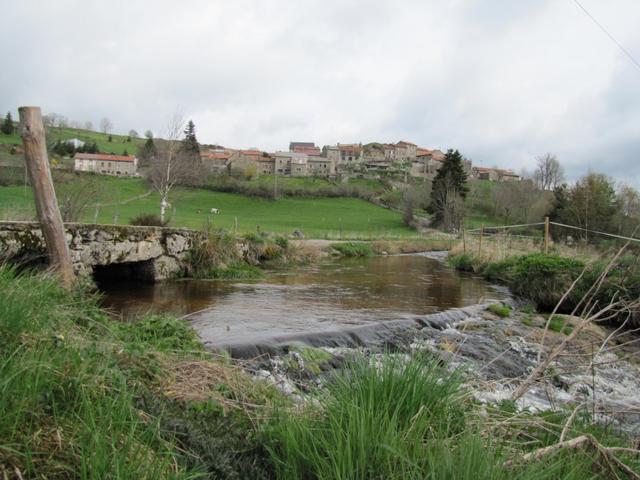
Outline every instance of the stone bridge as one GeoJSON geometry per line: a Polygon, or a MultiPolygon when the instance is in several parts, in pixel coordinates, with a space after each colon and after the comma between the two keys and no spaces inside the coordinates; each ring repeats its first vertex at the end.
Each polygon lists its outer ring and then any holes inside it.
{"type": "MultiPolygon", "coordinates": [[[[201,233],[193,230],[189,230],[155,227],[78,224],[65,224],[66,236],[74,269],[79,276],[111,277],[124,277],[151,282],[178,276],[186,269],[186,258],[191,247],[201,233]]],[[[31,263],[46,263],[47,255],[43,238],[38,222],[0,222],[0,258],[31,263]]]]}

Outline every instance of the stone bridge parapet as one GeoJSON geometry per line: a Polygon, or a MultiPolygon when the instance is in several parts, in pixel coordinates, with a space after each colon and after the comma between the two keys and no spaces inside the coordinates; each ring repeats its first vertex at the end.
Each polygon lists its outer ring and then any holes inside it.
{"type": "MultiPolygon", "coordinates": [[[[114,265],[131,266],[136,265],[137,276],[150,281],[164,280],[178,275],[187,267],[186,261],[188,253],[194,243],[201,235],[199,231],[158,227],[106,225],[76,224],[65,224],[66,237],[74,269],[79,276],[89,276],[98,268],[114,265]]],[[[46,262],[46,248],[38,222],[0,222],[0,257],[7,259],[40,259],[46,262]]]]}

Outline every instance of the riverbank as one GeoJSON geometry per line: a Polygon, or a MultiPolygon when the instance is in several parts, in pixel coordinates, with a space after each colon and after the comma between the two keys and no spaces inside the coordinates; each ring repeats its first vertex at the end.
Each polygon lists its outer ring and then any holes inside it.
{"type": "MultiPolygon", "coordinates": [[[[524,455],[564,439],[573,440],[588,432],[608,446],[631,446],[631,440],[612,423],[605,429],[594,424],[587,408],[571,418],[571,408],[558,408],[552,413],[519,413],[513,404],[485,402],[470,394],[476,383],[469,371],[456,369],[456,354],[477,343],[455,337],[459,334],[484,336],[479,332],[513,329],[499,347],[520,336],[518,328],[531,328],[520,317],[502,319],[489,312],[452,326],[442,325],[393,355],[359,349],[347,352],[293,346],[285,355],[268,360],[291,371],[311,372],[290,377],[294,390],[288,391],[272,370],[258,368],[256,363],[236,363],[204,351],[187,323],[168,316],[146,316],[133,323],[117,322],[97,306],[96,298],[80,291],[65,293],[54,279],[43,276],[17,276],[13,270],[0,266],[0,325],[3,341],[0,351],[2,395],[0,399],[0,466],[4,477],[195,478],[301,478],[304,471],[307,478],[591,478],[605,475],[612,468],[586,445],[584,451],[562,450],[535,460],[524,455]],[[421,347],[432,341],[434,349],[421,347]]],[[[639,466],[631,452],[615,451],[615,456],[637,470],[639,466]]]]}
{"type": "Polygon", "coordinates": [[[319,262],[329,257],[367,257],[375,255],[389,255],[448,250],[455,243],[453,239],[445,235],[437,235],[417,239],[391,240],[376,239],[368,242],[295,239],[273,234],[247,234],[237,237],[225,231],[208,230],[203,232],[203,240],[193,246],[187,259],[187,268],[183,275],[192,278],[226,279],[230,280],[263,278],[268,271],[282,271],[319,262]]]}
{"type": "Polygon", "coordinates": [[[572,254],[565,248],[557,248],[547,255],[534,248],[496,248],[493,244],[485,245],[484,252],[478,247],[465,249],[458,245],[452,249],[447,262],[459,271],[470,272],[491,281],[506,285],[517,296],[532,303],[538,311],[580,314],[595,309],[608,307],[612,312],[606,317],[609,322],[631,328],[640,324],[640,270],[638,266],[638,252],[627,246],[608,252],[598,252],[592,249],[584,250],[579,254],[572,254]]]}

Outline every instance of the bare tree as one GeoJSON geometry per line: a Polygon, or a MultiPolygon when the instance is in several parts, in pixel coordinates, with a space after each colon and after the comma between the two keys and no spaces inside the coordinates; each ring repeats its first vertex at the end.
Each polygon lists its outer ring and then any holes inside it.
{"type": "Polygon", "coordinates": [[[61,215],[64,222],[80,222],[83,218],[84,214],[91,208],[95,208],[103,196],[104,192],[104,187],[99,183],[94,175],[84,175],[71,182],[61,182],[56,184],[57,195],[60,207],[61,215]]]}
{"type": "Polygon", "coordinates": [[[100,131],[105,134],[111,132],[112,128],[113,130],[113,125],[109,118],[105,117],[103,117],[100,121],[100,131]]]}
{"type": "Polygon", "coordinates": [[[562,167],[556,157],[556,156],[550,153],[536,157],[537,164],[536,169],[533,175],[536,183],[539,188],[543,190],[553,190],[564,181],[564,172],[562,167]]]}
{"type": "Polygon", "coordinates": [[[640,193],[627,183],[622,183],[617,186],[616,198],[619,210],[618,215],[618,233],[632,234],[640,224],[640,193]]]}
{"type": "Polygon", "coordinates": [[[62,115],[61,115],[59,116],[58,117],[57,126],[60,128],[68,128],[69,126],[69,121],[67,117],[62,115]]]}
{"type": "Polygon", "coordinates": [[[93,123],[90,121],[85,121],[84,124],[84,129],[87,130],[93,130],[93,123]]]}
{"type": "Polygon", "coordinates": [[[164,141],[158,145],[157,152],[150,160],[149,179],[152,186],[160,195],[160,220],[165,223],[166,210],[170,207],[169,196],[173,188],[179,184],[188,184],[195,181],[200,173],[199,165],[192,155],[186,154],[181,148],[180,136],[184,128],[184,121],[182,116],[175,113],[168,124],[164,141]]]}
{"type": "Polygon", "coordinates": [[[134,129],[130,129],[132,130],[129,130],[128,135],[130,138],[138,138],[139,136],[138,132],[134,129]]]}
{"type": "Polygon", "coordinates": [[[540,191],[531,180],[525,180],[518,182],[496,182],[492,187],[491,194],[494,210],[494,216],[501,212],[504,216],[504,221],[507,223],[511,221],[524,222],[529,222],[538,221],[546,215],[552,207],[550,194],[540,191]]]}

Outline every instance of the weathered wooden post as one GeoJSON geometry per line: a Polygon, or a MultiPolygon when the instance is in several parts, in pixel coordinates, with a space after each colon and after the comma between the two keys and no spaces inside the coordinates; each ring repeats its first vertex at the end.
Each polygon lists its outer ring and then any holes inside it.
{"type": "Polygon", "coordinates": [[[463,253],[466,253],[466,232],[464,224],[462,226],[462,231],[463,249],[463,253]]]}
{"type": "Polygon", "coordinates": [[[550,227],[550,220],[548,216],[545,217],[544,228],[544,251],[545,255],[548,254],[549,245],[550,227]]]}
{"type": "Polygon", "coordinates": [[[59,274],[65,287],[70,287],[74,279],[74,275],[62,220],[55,193],[48,161],[44,129],[41,116],[41,111],[39,107],[20,107],[19,110],[21,138],[23,143],[26,166],[34,193],[36,209],[42,232],[44,237],[49,258],[50,267],[59,274]]]}
{"type": "Polygon", "coordinates": [[[480,232],[479,242],[478,249],[478,256],[482,255],[481,254],[482,248],[482,242],[484,231],[484,227],[485,226],[481,225],[480,232]]]}

